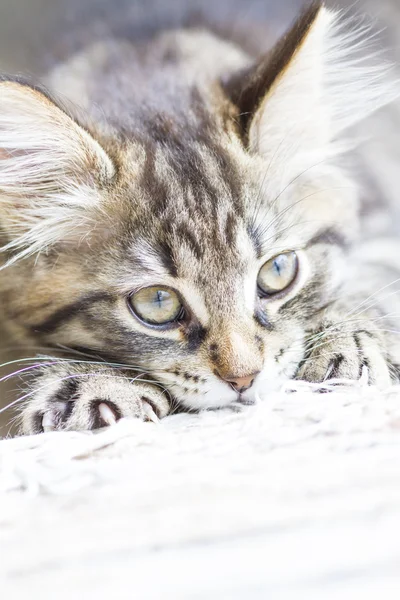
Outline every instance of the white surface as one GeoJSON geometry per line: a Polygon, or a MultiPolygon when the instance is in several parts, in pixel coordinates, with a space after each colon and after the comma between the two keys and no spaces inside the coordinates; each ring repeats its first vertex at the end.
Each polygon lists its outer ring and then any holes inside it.
{"type": "Polygon", "coordinates": [[[400,387],[384,393],[361,386],[328,394],[313,393],[301,388],[297,393],[277,395],[267,403],[235,413],[229,410],[192,415],[179,415],[167,418],[159,425],[126,421],[96,434],[53,433],[0,442],[0,571],[4,575],[0,587],[2,598],[81,599],[259,599],[355,600],[381,597],[385,600],[400,599],[400,387]]]}

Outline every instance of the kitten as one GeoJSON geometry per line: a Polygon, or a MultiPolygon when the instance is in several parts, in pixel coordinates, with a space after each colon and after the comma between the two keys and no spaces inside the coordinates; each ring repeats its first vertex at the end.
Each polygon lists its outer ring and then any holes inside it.
{"type": "Polygon", "coordinates": [[[4,76],[0,84],[0,173],[2,258],[0,286],[4,326],[14,343],[41,348],[52,357],[27,368],[32,377],[23,395],[22,432],[27,434],[56,429],[91,429],[110,424],[124,416],[151,419],[164,416],[179,406],[188,410],[221,407],[236,403],[251,404],[292,377],[318,382],[334,378],[358,379],[365,371],[371,384],[387,385],[398,378],[400,350],[396,335],[397,288],[388,286],[400,276],[398,248],[387,242],[364,241],[360,224],[360,193],[343,160],[350,147],[347,131],[397,95],[386,79],[385,69],[369,67],[360,46],[360,35],[345,28],[338,15],[316,2],[307,8],[277,45],[255,62],[240,46],[208,30],[192,28],[161,32],[139,42],[113,39],[88,47],[51,71],[46,80],[47,88],[4,76]]]}

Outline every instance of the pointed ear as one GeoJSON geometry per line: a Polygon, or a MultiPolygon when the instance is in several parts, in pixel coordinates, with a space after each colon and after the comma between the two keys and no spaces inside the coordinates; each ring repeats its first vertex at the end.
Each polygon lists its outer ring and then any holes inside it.
{"type": "Polygon", "coordinates": [[[17,251],[13,259],[42,250],[61,240],[65,242],[73,236],[82,236],[100,202],[101,188],[108,184],[114,174],[113,163],[100,144],[63,109],[43,91],[18,81],[2,80],[0,84],[0,224],[8,243],[2,250],[17,251]]]}
{"type": "Polygon", "coordinates": [[[371,66],[371,54],[366,51],[364,39],[369,30],[366,26],[349,29],[349,23],[344,22],[341,15],[325,8],[321,2],[313,2],[304,12],[272,51],[247,72],[238,76],[229,83],[228,92],[242,115],[242,126],[247,147],[252,152],[271,158],[279,152],[292,172],[307,168],[314,162],[323,161],[327,158],[344,150],[348,147],[343,141],[343,132],[398,96],[399,88],[388,79],[388,69],[383,65],[371,66]]]}

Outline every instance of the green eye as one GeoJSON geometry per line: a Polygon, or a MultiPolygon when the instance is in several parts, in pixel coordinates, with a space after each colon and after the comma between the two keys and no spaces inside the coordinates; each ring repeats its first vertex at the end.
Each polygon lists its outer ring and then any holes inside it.
{"type": "Polygon", "coordinates": [[[260,294],[263,296],[271,296],[285,290],[294,280],[298,271],[298,259],[295,252],[286,252],[277,256],[265,263],[259,272],[257,282],[260,294]]]}
{"type": "Polygon", "coordinates": [[[136,293],[130,296],[129,301],[131,307],[136,315],[142,320],[151,325],[164,325],[179,320],[183,315],[183,308],[176,292],[168,288],[156,287],[148,287],[140,290],[136,293]]]}

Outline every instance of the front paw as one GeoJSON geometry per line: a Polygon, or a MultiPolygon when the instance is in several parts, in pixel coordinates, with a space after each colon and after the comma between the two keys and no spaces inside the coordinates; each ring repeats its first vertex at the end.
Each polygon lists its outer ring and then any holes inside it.
{"type": "Polygon", "coordinates": [[[322,382],[333,379],[358,380],[365,371],[368,375],[368,383],[383,387],[390,385],[391,381],[390,369],[384,348],[381,341],[375,332],[365,329],[354,332],[336,330],[332,328],[328,335],[318,335],[311,337],[307,354],[297,373],[297,379],[313,382],[322,382]]]}
{"type": "Polygon", "coordinates": [[[22,425],[21,429],[23,434],[34,434],[46,431],[63,430],[79,431],[96,429],[113,424],[123,417],[134,417],[143,420],[157,420],[167,415],[170,409],[168,399],[161,389],[151,384],[132,381],[125,377],[120,372],[102,373],[79,373],[60,377],[53,374],[40,378],[32,397],[22,413],[22,425]]]}

